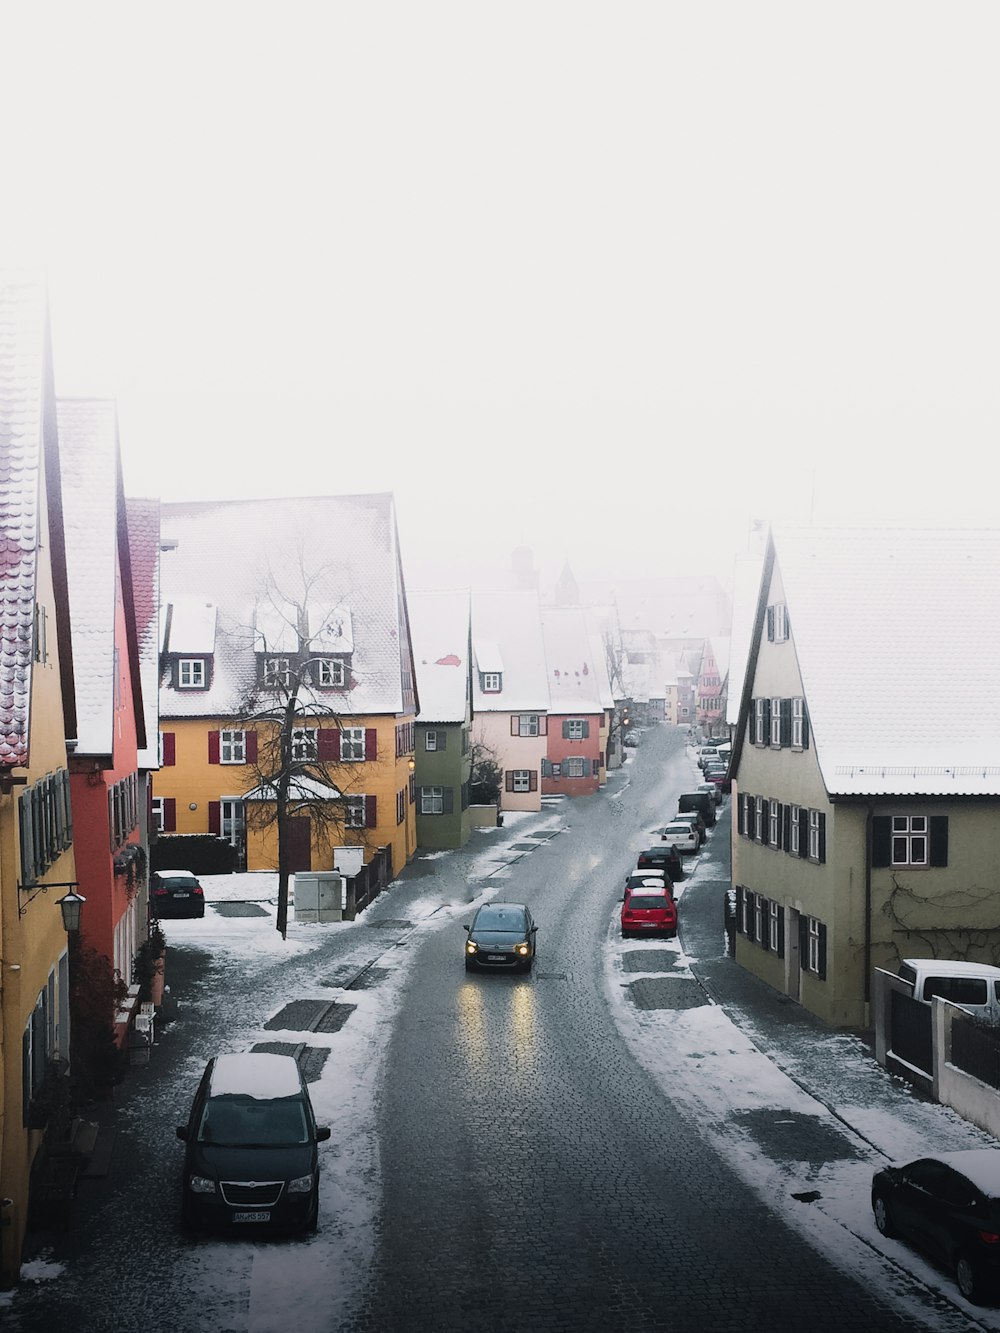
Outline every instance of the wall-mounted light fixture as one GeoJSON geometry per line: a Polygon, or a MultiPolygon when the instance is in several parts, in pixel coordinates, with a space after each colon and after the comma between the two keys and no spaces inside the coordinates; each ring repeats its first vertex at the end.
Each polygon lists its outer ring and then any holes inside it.
{"type": "Polygon", "coordinates": [[[57,901],[62,913],[64,927],[69,932],[79,931],[80,921],[80,910],[86,899],[75,891],[79,888],[79,881],[66,882],[26,885],[18,885],[18,893],[31,893],[24,903],[19,903],[19,916],[24,916],[28,906],[40,893],[46,893],[49,888],[63,888],[70,891],[57,901]]]}
{"type": "Polygon", "coordinates": [[[191,802],[189,805],[189,811],[196,811],[198,807],[196,802],[191,802]]]}
{"type": "Polygon", "coordinates": [[[414,771],[416,766],[414,757],[410,757],[408,761],[408,768],[410,772],[414,771]]]}
{"type": "Polygon", "coordinates": [[[87,899],[72,889],[57,902],[62,914],[64,927],[68,933],[79,932],[82,906],[87,899]]]}

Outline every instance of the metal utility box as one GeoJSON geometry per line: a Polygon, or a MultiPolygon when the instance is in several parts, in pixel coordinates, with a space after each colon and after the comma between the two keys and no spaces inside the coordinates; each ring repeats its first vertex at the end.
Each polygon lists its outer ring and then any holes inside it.
{"type": "Polygon", "coordinates": [[[310,923],[339,921],[343,920],[344,898],[344,880],[341,874],[335,871],[297,873],[294,877],[294,919],[298,922],[310,923]]]}

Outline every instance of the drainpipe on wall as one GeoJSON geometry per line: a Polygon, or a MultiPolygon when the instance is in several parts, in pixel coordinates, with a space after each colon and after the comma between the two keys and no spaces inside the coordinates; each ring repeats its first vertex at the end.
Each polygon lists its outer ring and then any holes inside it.
{"type": "Polygon", "coordinates": [[[865,861],[864,874],[865,896],[864,967],[864,988],[865,1022],[866,1027],[870,1026],[872,932],[872,836],[874,804],[869,802],[866,814],[865,837],[865,861]]]}

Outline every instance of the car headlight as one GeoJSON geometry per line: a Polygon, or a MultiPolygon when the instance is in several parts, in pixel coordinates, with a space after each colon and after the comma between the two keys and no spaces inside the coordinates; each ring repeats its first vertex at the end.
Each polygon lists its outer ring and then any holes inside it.
{"type": "Polygon", "coordinates": [[[189,1176],[189,1188],[193,1194],[214,1194],[216,1191],[216,1182],[211,1179],[195,1175],[189,1176]]]}
{"type": "Polygon", "coordinates": [[[518,943],[515,947],[515,952],[522,956],[527,956],[529,949],[529,945],[526,941],[518,943]]]}
{"type": "Polygon", "coordinates": [[[474,954],[478,952],[478,946],[476,942],[469,940],[466,945],[466,952],[469,954],[474,954]]]}
{"type": "Polygon", "coordinates": [[[289,1181],[288,1186],[288,1194],[300,1194],[309,1193],[312,1189],[314,1181],[314,1175],[311,1173],[289,1181]]]}

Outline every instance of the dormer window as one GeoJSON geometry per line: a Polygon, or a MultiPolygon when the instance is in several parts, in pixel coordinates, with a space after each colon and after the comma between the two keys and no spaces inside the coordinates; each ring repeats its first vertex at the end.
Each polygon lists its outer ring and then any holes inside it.
{"type": "Polygon", "coordinates": [[[269,657],[264,659],[263,666],[263,684],[265,688],[288,688],[291,683],[290,659],[286,657],[269,657]]]}
{"type": "Polygon", "coordinates": [[[321,659],[316,664],[315,684],[321,688],[339,688],[344,686],[346,677],[344,660],[339,659],[321,659]]]}
{"type": "Polygon", "coordinates": [[[205,658],[178,658],[177,673],[177,689],[205,689],[207,685],[207,675],[205,658]]]}
{"type": "Polygon", "coordinates": [[[481,676],[481,685],[484,693],[499,693],[502,689],[502,673],[498,672],[483,672],[481,676]]]}

